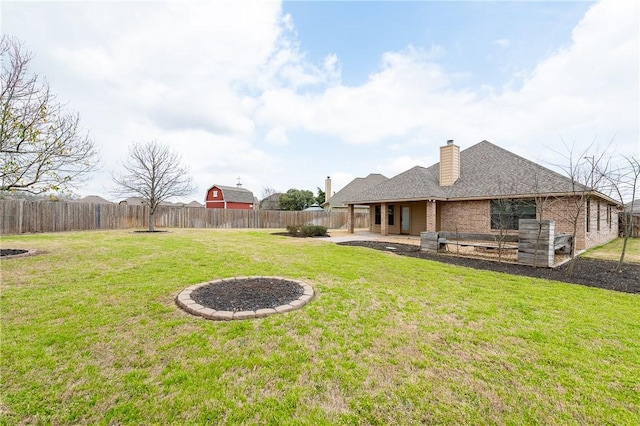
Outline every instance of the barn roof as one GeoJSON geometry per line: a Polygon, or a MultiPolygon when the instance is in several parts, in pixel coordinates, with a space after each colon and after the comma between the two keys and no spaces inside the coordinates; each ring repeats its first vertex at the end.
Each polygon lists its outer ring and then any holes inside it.
{"type": "Polygon", "coordinates": [[[213,185],[207,192],[211,189],[215,187],[221,190],[223,194],[224,200],[228,202],[233,202],[255,204],[255,198],[252,192],[248,190],[243,188],[227,186],[219,185],[213,185]]]}

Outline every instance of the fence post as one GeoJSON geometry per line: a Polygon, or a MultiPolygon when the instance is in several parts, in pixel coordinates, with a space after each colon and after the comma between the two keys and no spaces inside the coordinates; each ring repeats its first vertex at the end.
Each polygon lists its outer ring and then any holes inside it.
{"type": "Polygon", "coordinates": [[[18,225],[18,234],[22,234],[23,232],[23,218],[24,204],[25,200],[21,199],[20,201],[19,199],[18,225]]]}

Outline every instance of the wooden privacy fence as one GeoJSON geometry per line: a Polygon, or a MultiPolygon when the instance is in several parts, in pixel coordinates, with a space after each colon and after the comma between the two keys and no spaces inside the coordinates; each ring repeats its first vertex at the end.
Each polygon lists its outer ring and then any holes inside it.
{"type": "MultiPolygon", "coordinates": [[[[148,228],[148,207],[140,206],[70,202],[53,202],[14,200],[0,200],[0,234],[17,234],[26,233],[122,229],[139,228],[144,229],[148,228]]],[[[155,226],[161,228],[268,228],[283,229],[290,225],[307,224],[321,225],[331,229],[345,228],[347,223],[347,212],[285,211],[259,210],[236,210],[206,209],[202,207],[186,207],[160,206],[155,213],[155,226]]],[[[369,225],[369,213],[355,213],[354,227],[366,229],[369,225]]]]}
{"type": "Polygon", "coordinates": [[[620,224],[619,222],[619,229],[622,236],[626,225],[629,224],[630,230],[630,237],[640,237],[640,213],[631,214],[627,212],[624,212],[619,215],[620,224]]]}

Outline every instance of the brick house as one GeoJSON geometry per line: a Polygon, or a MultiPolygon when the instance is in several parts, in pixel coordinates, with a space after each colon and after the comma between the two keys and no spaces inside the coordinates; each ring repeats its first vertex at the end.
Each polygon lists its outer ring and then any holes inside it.
{"type": "MultiPolygon", "coordinates": [[[[427,168],[417,166],[345,200],[348,207],[348,217],[352,218],[355,205],[368,205],[370,209],[370,230],[384,235],[393,234],[419,235],[424,231],[486,234],[517,233],[518,219],[534,219],[555,220],[556,233],[573,234],[573,217],[577,217],[576,249],[581,250],[615,239],[618,234],[618,203],[608,196],[575,183],[571,179],[510,152],[487,141],[483,141],[462,151],[451,140],[440,148],[440,162],[427,168]]],[[[349,232],[353,232],[353,227],[349,225],[349,232]]]]}
{"type": "Polygon", "coordinates": [[[205,208],[228,209],[238,209],[251,210],[255,208],[256,200],[252,192],[239,186],[235,187],[218,185],[214,185],[208,189],[205,200],[205,208]]]}

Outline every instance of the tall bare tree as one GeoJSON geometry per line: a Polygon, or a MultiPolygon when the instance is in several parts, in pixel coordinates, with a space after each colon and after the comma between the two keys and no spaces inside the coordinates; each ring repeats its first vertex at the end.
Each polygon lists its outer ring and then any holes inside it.
{"type": "Polygon", "coordinates": [[[572,187],[570,195],[567,199],[568,205],[564,212],[565,219],[570,223],[572,230],[571,258],[566,272],[566,276],[572,276],[577,258],[577,236],[578,226],[589,226],[584,221],[590,198],[602,186],[610,165],[610,156],[607,149],[600,151],[594,148],[594,141],[583,149],[577,149],[574,143],[570,146],[563,142],[565,152],[553,151],[562,156],[565,161],[561,164],[556,164],[571,181],[572,187]]]}
{"type": "Polygon", "coordinates": [[[606,181],[606,186],[610,193],[617,198],[620,204],[628,208],[628,212],[621,212],[622,216],[620,221],[622,225],[623,244],[620,257],[616,267],[616,272],[620,271],[624,262],[628,240],[632,233],[634,204],[638,188],[640,176],[640,158],[633,156],[622,156],[623,160],[627,163],[623,166],[618,166],[612,169],[608,172],[602,172],[606,181]],[[630,203],[625,203],[625,198],[630,199],[630,203]]]}
{"type": "Polygon", "coordinates": [[[3,34],[0,44],[0,55],[2,64],[0,94],[0,191],[24,191],[35,193],[64,190],[76,186],[87,179],[98,163],[98,155],[93,141],[88,134],[81,132],[79,114],[68,112],[56,99],[45,80],[40,80],[36,74],[30,74],[28,68],[33,56],[28,52],[24,52],[21,43],[15,38],[3,34]]]}
{"type": "Polygon", "coordinates": [[[112,192],[117,195],[124,196],[136,196],[142,198],[149,207],[149,231],[153,232],[155,228],[154,215],[161,202],[173,197],[191,195],[195,189],[186,167],[182,166],[180,156],[165,145],[153,141],[141,144],[135,143],[130,147],[128,160],[123,164],[124,172],[119,174],[114,173],[112,176],[115,186],[112,192]]]}

